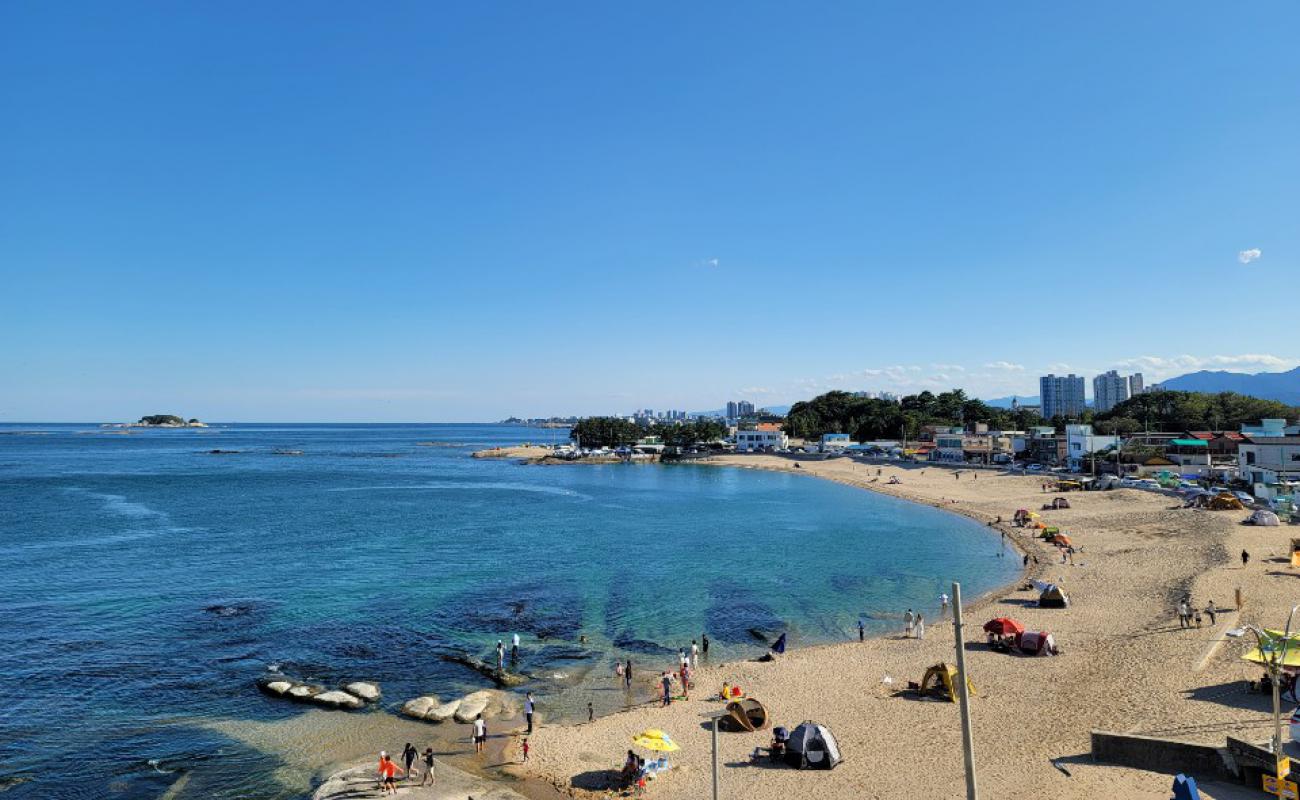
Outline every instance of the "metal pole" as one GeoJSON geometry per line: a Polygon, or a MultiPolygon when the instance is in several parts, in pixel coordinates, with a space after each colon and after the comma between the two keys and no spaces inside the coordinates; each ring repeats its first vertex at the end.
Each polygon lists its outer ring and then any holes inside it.
{"type": "Polygon", "coordinates": [[[964,644],[962,630],[963,620],[961,590],[959,582],[952,582],[954,610],[954,631],[958,677],[958,695],[960,706],[965,772],[966,776],[967,800],[977,800],[978,794],[974,758],[973,739],[968,691],[968,679],[965,665],[964,644]]]}
{"type": "Polygon", "coordinates": [[[711,730],[712,756],[712,800],[718,800],[719,796],[718,740],[718,735],[719,717],[714,717],[711,730]]]}

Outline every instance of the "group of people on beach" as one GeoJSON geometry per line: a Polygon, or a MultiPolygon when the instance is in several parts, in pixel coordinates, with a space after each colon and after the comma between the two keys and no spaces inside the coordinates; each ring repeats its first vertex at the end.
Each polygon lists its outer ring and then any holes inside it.
{"type": "Polygon", "coordinates": [[[405,768],[399,767],[385,751],[380,752],[378,767],[378,773],[381,794],[397,794],[397,779],[400,773],[402,778],[409,779],[421,773],[412,767],[417,758],[423,758],[424,768],[420,786],[432,785],[435,777],[434,762],[434,750],[428,746],[422,754],[409,741],[403,749],[402,756],[405,768]]]}
{"type": "MultiPolygon", "coordinates": [[[[506,653],[506,648],[503,640],[499,639],[496,645],[496,657],[497,669],[504,671],[505,667],[506,653]]],[[[513,633],[510,651],[510,660],[512,664],[517,663],[519,657],[520,643],[520,637],[518,633],[513,633]]]]}
{"type": "MultiPolygon", "coordinates": [[[[1189,594],[1185,594],[1180,601],[1177,609],[1181,628],[1187,629],[1192,627],[1201,628],[1203,621],[1202,610],[1194,608],[1189,594]]],[[[1211,626],[1217,624],[1217,614],[1219,610],[1211,598],[1203,613],[1208,616],[1211,626]]]]}
{"type": "MultiPolygon", "coordinates": [[[[909,607],[904,615],[905,629],[905,638],[912,638],[923,639],[925,632],[925,622],[923,614],[919,612],[915,612],[909,607]]],[[[944,594],[944,604],[947,605],[946,596],[944,594]]]]}

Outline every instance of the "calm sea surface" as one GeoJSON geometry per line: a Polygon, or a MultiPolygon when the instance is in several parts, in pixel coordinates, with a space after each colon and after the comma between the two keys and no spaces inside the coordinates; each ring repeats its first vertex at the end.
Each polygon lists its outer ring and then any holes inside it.
{"type": "Polygon", "coordinates": [[[793,647],[854,637],[859,617],[881,632],[908,606],[936,610],[938,595],[956,578],[969,598],[1015,578],[1019,559],[998,557],[999,540],[977,524],[936,510],[801,476],[700,466],[536,466],[469,458],[475,447],[562,438],[561,432],[490,425],[236,425],[200,430],[137,430],[125,436],[89,425],[0,425],[0,795],[18,798],[158,798],[182,773],[191,773],[187,797],[290,798],[303,790],[276,783],[276,754],[254,751],[194,723],[207,718],[272,720],[303,713],[302,707],[262,697],[253,684],[271,669],[329,684],[350,678],[382,682],[387,709],[423,692],[453,693],[483,687],[477,674],[436,658],[442,651],[467,650],[488,659],[496,639],[523,636],[522,670],[536,677],[534,689],[559,696],[588,680],[607,680],[615,654],[651,666],[707,630],[717,655],[738,659],[763,652],[752,632],[789,631],[793,647]]]}

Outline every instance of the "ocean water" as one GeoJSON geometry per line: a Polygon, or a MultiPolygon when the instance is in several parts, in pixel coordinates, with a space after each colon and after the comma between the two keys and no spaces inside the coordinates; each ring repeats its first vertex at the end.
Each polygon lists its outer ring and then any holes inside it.
{"type": "Polygon", "coordinates": [[[480,676],[437,656],[463,650],[490,660],[495,641],[518,631],[524,643],[520,667],[541,695],[567,696],[607,677],[615,656],[652,667],[707,630],[716,657],[750,658],[764,649],[754,635],[788,631],[791,647],[854,638],[860,617],[874,633],[895,627],[904,607],[937,610],[937,597],[956,578],[969,598],[1014,579],[1019,559],[998,556],[1000,541],[981,526],[952,514],[797,475],[694,465],[533,466],[469,456],[473,448],[563,438],[563,432],[489,425],[235,425],[200,430],[137,430],[125,435],[88,425],[0,425],[0,779],[3,798],[159,798],[181,773],[191,778],[181,797],[295,798],[305,790],[276,778],[277,754],[253,750],[200,724],[207,719],[267,721],[304,713],[303,707],[261,696],[253,684],[272,669],[327,684],[362,678],[383,683],[386,710],[415,695],[482,689],[480,676]]]}

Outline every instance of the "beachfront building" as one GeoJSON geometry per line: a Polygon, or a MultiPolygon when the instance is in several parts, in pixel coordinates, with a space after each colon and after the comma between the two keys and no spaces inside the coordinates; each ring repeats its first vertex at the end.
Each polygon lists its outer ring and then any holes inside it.
{"type": "Polygon", "coordinates": [[[1094,434],[1092,426],[1084,424],[1074,424],[1065,426],[1066,451],[1066,465],[1072,471],[1081,471],[1084,457],[1091,454],[1117,447],[1120,441],[1119,436],[1106,436],[1094,434]]]}
{"type": "Polygon", "coordinates": [[[1261,498],[1274,498],[1280,495],[1293,495],[1300,481],[1300,424],[1288,425],[1284,419],[1262,419],[1259,425],[1243,425],[1241,432],[1245,438],[1238,444],[1238,472],[1240,479],[1252,484],[1254,496],[1261,498]]]}
{"type": "Polygon", "coordinates": [[[1242,424],[1240,433],[1246,438],[1267,437],[1273,437],[1300,436],[1300,424],[1288,426],[1285,419],[1270,418],[1261,420],[1259,425],[1252,425],[1242,424]]]}
{"type": "Polygon", "coordinates": [[[854,444],[849,434],[841,433],[825,433],[820,438],[820,449],[822,453],[841,452],[854,444]]]}
{"type": "Polygon", "coordinates": [[[788,446],[788,438],[784,432],[779,430],[738,430],[735,434],[736,452],[757,452],[784,449],[788,446]]]}
{"type": "Polygon", "coordinates": [[[1061,376],[1050,374],[1040,378],[1040,394],[1043,416],[1049,420],[1054,417],[1077,418],[1081,416],[1086,406],[1084,381],[1083,377],[1072,374],[1061,376]]]}
{"type": "Polygon", "coordinates": [[[963,429],[959,427],[950,427],[932,426],[930,433],[932,437],[933,448],[929,455],[929,461],[948,463],[964,463],[965,459],[964,450],[965,435],[963,429]]]}

